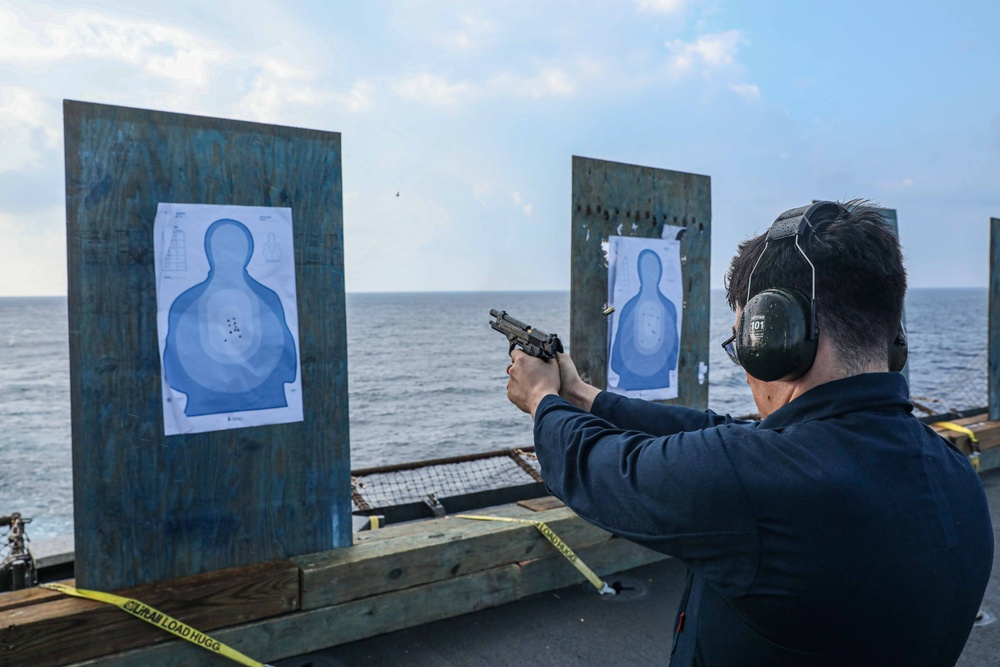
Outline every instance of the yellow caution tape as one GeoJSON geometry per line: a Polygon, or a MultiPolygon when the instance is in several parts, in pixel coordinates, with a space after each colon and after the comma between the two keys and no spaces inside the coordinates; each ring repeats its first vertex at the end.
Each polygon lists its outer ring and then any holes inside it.
{"type": "MultiPolygon", "coordinates": [[[[969,436],[970,440],[973,445],[978,445],[978,440],[974,432],[968,428],[949,421],[934,422],[930,426],[937,426],[952,431],[962,433],[969,436]]],[[[974,450],[969,456],[970,461],[975,471],[980,471],[979,452],[974,450]]]]}
{"type": "Polygon", "coordinates": [[[495,516],[469,515],[454,515],[454,518],[478,520],[500,521],[533,525],[552,543],[555,548],[581,572],[589,582],[595,586],[602,595],[615,595],[617,591],[602,580],[587,566],[579,558],[544,522],[532,520],[495,516]]]}
{"type": "Polygon", "coordinates": [[[978,440],[974,432],[968,428],[949,421],[943,421],[932,423],[931,426],[937,426],[952,431],[962,433],[969,436],[971,443],[978,444],[978,440]]]}
{"type": "Polygon", "coordinates": [[[199,631],[137,600],[97,591],[76,588],[56,583],[40,584],[40,587],[77,597],[94,600],[116,606],[132,615],[205,649],[228,658],[248,667],[272,667],[254,660],[199,631]]]}

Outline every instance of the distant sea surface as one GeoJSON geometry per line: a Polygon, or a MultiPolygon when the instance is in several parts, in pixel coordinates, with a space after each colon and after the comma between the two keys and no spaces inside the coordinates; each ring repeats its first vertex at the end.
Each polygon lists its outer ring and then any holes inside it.
{"type": "MultiPolygon", "coordinates": [[[[507,353],[506,340],[488,326],[490,308],[505,309],[519,319],[569,339],[569,292],[486,293],[455,293],[347,294],[350,435],[353,468],[357,468],[532,445],[532,420],[510,404],[505,396],[507,353]]],[[[65,297],[45,298],[0,298],[0,516],[15,511],[34,520],[27,532],[34,539],[70,534],[73,529],[67,310],[65,297]]],[[[986,405],[987,288],[966,289],[913,289],[906,300],[912,395],[937,411],[986,405]]],[[[733,319],[721,289],[711,293],[709,407],[717,412],[743,415],[756,411],[742,371],[728,360],[718,343],[730,335],[733,319]]]]}

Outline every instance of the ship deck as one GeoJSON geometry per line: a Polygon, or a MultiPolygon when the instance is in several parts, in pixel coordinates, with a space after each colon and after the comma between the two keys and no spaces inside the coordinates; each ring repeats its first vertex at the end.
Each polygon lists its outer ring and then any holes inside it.
{"type": "MultiPolygon", "coordinates": [[[[276,667],[499,667],[533,665],[553,666],[666,664],[671,642],[671,627],[684,583],[684,566],[672,558],[609,577],[627,589],[618,597],[601,596],[587,583],[530,597],[511,603],[275,662],[276,667]]],[[[1000,664],[1000,621],[974,626],[958,666],[977,667],[1000,664]]],[[[995,543],[1000,527],[1000,468],[981,474],[993,518],[995,543]]],[[[995,619],[1000,613],[1000,548],[995,553],[992,575],[981,607],[995,619]]]]}

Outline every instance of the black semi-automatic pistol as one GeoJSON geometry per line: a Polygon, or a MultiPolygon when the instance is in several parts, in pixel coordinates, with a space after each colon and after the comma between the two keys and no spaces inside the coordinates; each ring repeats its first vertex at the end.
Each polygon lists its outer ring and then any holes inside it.
{"type": "Polygon", "coordinates": [[[491,327],[505,335],[510,343],[509,353],[517,347],[529,355],[540,358],[546,361],[555,358],[557,352],[563,352],[563,346],[557,334],[549,334],[511,317],[504,311],[491,309],[489,314],[496,319],[490,323],[491,327]]]}

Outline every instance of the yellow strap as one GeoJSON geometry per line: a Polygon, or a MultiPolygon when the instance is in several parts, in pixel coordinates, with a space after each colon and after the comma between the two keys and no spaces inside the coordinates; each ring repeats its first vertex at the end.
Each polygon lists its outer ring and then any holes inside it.
{"type": "Polygon", "coordinates": [[[937,426],[952,431],[962,433],[968,435],[972,443],[978,444],[978,440],[974,432],[968,428],[949,421],[943,421],[932,423],[931,426],[937,426]]]}
{"type": "Polygon", "coordinates": [[[132,615],[205,649],[223,656],[248,667],[270,667],[247,656],[177,620],[139,601],[103,592],[76,588],[56,583],[40,584],[41,587],[69,595],[101,602],[116,606],[132,615]]]}
{"type": "Polygon", "coordinates": [[[601,594],[616,594],[616,590],[602,580],[587,566],[576,555],[544,522],[532,520],[495,516],[469,515],[454,515],[455,518],[478,520],[500,521],[525,524],[535,526],[555,547],[568,560],[585,576],[587,580],[595,586],[601,594]]]}

